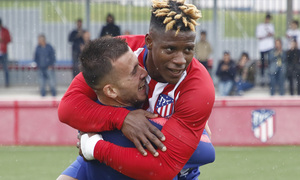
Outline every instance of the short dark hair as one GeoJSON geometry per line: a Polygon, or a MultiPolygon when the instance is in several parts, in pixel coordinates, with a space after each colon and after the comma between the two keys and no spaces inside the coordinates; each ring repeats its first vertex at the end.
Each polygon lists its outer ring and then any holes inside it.
{"type": "Polygon", "coordinates": [[[267,13],[265,18],[268,19],[272,19],[272,18],[271,14],[267,13]]]}
{"type": "Polygon", "coordinates": [[[45,39],[46,39],[46,38],[45,34],[40,34],[37,36],[45,39]]]}
{"type": "Polygon", "coordinates": [[[206,30],[205,32],[204,30],[199,33],[202,35],[206,35],[206,30]]]}
{"type": "Polygon", "coordinates": [[[83,50],[79,58],[81,63],[80,68],[83,74],[84,78],[86,82],[91,88],[96,89],[96,86],[111,72],[112,68],[112,62],[116,61],[120,57],[124,54],[129,51],[128,45],[124,39],[118,38],[111,38],[106,37],[102,38],[96,39],[86,45],[83,50]]]}
{"type": "Polygon", "coordinates": [[[230,55],[230,52],[228,51],[224,51],[224,53],[222,54],[226,55],[230,55]]]}
{"type": "Polygon", "coordinates": [[[292,23],[296,24],[297,27],[299,27],[299,21],[297,20],[293,20],[292,23]]]}
{"type": "Polygon", "coordinates": [[[245,56],[248,60],[249,58],[249,54],[246,52],[242,52],[242,53],[241,57],[245,56]]]}

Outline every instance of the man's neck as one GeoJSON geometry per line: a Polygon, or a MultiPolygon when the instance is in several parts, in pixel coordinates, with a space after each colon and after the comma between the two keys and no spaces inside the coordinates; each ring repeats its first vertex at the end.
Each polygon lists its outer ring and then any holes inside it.
{"type": "Polygon", "coordinates": [[[100,95],[100,96],[98,95],[97,97],[99,102],[104,105],[108,106],[121,107],[132,107],[133,105],[128,104],[117,101],[117,100],[106,97],[106,96],[104,97],[100,95]]]}

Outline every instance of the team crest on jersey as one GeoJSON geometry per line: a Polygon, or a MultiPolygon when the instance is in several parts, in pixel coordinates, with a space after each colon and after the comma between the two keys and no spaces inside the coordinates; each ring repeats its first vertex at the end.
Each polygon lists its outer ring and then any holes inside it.
{"type": "Polygon", "coordinates": [[[162,117],[167,117],[172,115],[173,114],[174,104],[174,99],[164,94],[160,94],[156,103],[155,110],[157,113],[158,114],[162,117]]]}
{"type": "Polygon", "coordinates": [[[252,111],[252,129],[255,137],[259,139],[260,139],[261,142],[265,142],[271,138],[272,136],[273,138],[275,128],[274,127],[275,112],[273,110],[265,109],[258,109],[260,110],[256,110],[252,111]]]}

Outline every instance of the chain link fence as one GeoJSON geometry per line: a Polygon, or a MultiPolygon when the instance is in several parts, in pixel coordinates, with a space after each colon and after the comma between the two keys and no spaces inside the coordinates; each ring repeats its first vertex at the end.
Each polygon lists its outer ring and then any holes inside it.
{"type": "MultiPolygon", "coordinates": [[[[84,28],[91,32],[91,39],[98,38],[102,27],[105,23],[106,15],[111,12],[115,17],[115,23],[121,28],[121,33],[144,34],[148,33],[150,13],[151,0],[0,0],[0,17],[2,20],[2,24],[10,30],[12,41],[8,47],[8,55],[10,64],[15,66],[11,70],[11,76],[12,84],[21,84],[27,81],[27,84],[35,84],[36,80],[34,72],[34,69],[18,68],[19,66],[34,67],[33,59],[33,55],[37,42],[37,38],[39,34],[45,34],[47,41],[55,48],[57,61],[56,65],[64,67],[59,69],[67,78],[58,78],[58,84],[69,84],[72,79],[71,70],[66,67],[71,67],[71,45],[68,41],[68,35],[76,26],[76,20],[82,17],[84,28]]],[[[213,17],[214,0],[187,0],[187,2],[196,4],[202,11],[203,17],[199,22],[200,24],[197,28],[197,41],[200,36],[200,31],[206,30],[208,39],[213,44],[214,54],[214,65],[222,57],[223,51],[230,51],[233,59],[237,59],[243,51],[249,52],[251,59],[259,59],[259,54],[257,47],[257,40],[255,36],[255,29],[258,23],[263,22],[266,12],[270,12],[274,18],[272,22],[275,26],[276,37],[282,37],[284,40],[286,29],[286,6],[287,0],[234,0],[218,1],[217,14],[216,18],[213,17]],[[213,33],[216,28],[216,34],[213,33]]],[[[300,18],[298,11],[294,6],[294,18],[299,20],[300,18]]],[[[3,73],[0,71],[0,85],[3,84],[3,73]]]]}

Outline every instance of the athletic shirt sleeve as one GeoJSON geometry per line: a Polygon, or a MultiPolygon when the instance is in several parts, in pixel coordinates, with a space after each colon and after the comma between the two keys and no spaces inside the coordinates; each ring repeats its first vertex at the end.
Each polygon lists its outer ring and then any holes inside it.
{"type": "Polygon", "coordinates": [[[99,141],[96,145],[94,151],[94,157],[101,162],[103,162],[122,173],[130,177],[137,179],[171,179],[175,177],[192,155],[196,148],[199,142],[207,120],[210,115],[214,102],[215,95],[214,92],[214,87],[211,79],[204,67],[193,60],[187,70],[188,71],[188,75],[178,89],[179,97],[175,105],[175,112],[162,128],[162,132],[165,136],[166,140],[164,143],[167,148],[166,152],[159,151],[159,157],[153,157],[147,150],[148,155],[144,157],[134,148],[123,148],[105,141],[99,141]],[[191,70],[190,66],[194,67],[191,70]]]}
{"type": "Polygon", "coordinates": [[[65,123],[74,128],[84,132],[99,132],[112,130],[116,129],[121,129],[123,122],[129,111],[124,108],[119,108],[101,105],[95,102],[97,97],[94,91],[88,86],[83,77],[82,73],[79,73],[73,80],[62,99],[59,105],[58,110],[58,115],[61,122],[65,123]]]}

